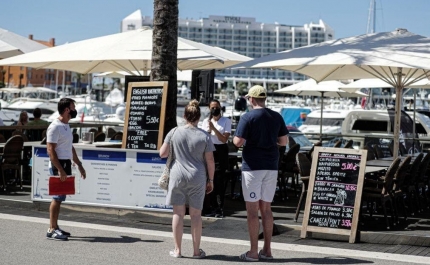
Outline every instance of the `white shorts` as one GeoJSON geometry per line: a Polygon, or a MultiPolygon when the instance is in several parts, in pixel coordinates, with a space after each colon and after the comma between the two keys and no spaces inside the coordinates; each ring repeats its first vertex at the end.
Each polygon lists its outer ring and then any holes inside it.
{"type": "Polygon", "coordinates": [[[276,189],[278,172],[277,170],[258,170],[254,171],[242,171],[242,188],[243,192],[244,200],[250,202],[257,202],[260,200],[267,202],[272,202],[273,200],[276,189]]]}

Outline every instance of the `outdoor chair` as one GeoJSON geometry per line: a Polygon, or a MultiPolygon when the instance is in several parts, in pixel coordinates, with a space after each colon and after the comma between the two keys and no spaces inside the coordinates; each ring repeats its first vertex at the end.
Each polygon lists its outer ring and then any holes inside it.
{"type": "Polygon", "coordinates": [[[297,222],[299,214],[303,204],[306,200],[307,193],[308,191],[308,187],[311,170],[311,163],[308,159],[305,154],[301,153],[297,153],[299,154],[296,154],[296,161],[298,169],[302,183],[302,189],[298,204],[296,210],[294,221],[297,222]]]}
{"type": "Polygon", "coordinates": [[[295,143],[296,145],[296,142],[292,136],[288,136],[288,143],[290,149],[295,143]]]}
{"type": "MultiPolygon", "coordinates": [[[[239,159],[237,156],[229,155],[228,162],[228,168],[226,172],[225,187],[226,190],[227,188],[227,182],[230,182],[230,193],[232,198],[235,198],[235,190],[236,184],[240,179],[241,175],[241,171],[239,167],[239,159]]],[[[238,152],[238,147],[235,146],[231,141],[227,141],[227,144],[229,153],[232,152],[238,152]]],[[[240,192],[239,196],[243,195],[242,194],[242,188],[240,184],[240,192]]]]}
{"type": "Polygon", "coordinates": [[[430,161],[430,153],[427,153],[423,158],[420,164],[415,181],[415,191],[418,199],[418,203],[420,211],[424,211],[424,209],[428,208],[428,203],[426,187],[428,183],[428,179],[427,172],[430,161]]]}
{"type": "Polygon", "coordinates": [[[342,140],[338,140],[333,146],[335,148],[340,148],[342,144],[342,140]]]}
{"type": "Polygon", "coordinates": [[[321,141],[317,141],[319,142],[316,142],[306,154],[306,155],[308,159],[308,160],[312,162],[312,157],[314,150],[315,146],[316,147],[322,146],[322,142],[321,141]]]}
{"type": "Polygon", "coordinates": [[[79,143],[79,134],[75,133],[73,133],[73,143],[79,143]]]}
{"type": "Polygon", "coordinates": [[[122,140],[123,138],[123,132],[116,132],[111,138],[111,139],[116,140],[122,140]]]}
{"type": "Polygon", "coordinates": [[[381,148],[376,144],[372,145],[372,146],[375,152],[377,159],[381,159],[385,157],[385,156],[381,148]]]}
{"type": "Polygon", "coordinates": [[[403,145],[405,144],[399,143],[399,150],[402,156],[404,156],[408,154],[406,147],[403,145]]]}
{"type": "Polygon", "coordinates": [[[95,136],[98,132],[98,130],[94,128],[92,128],[87,132],[93,132],[95,136]]]}
{"type": "Polygon", "coordinates": [[[367,159],[366,159],[367,161],[374,160],[376,159],[376,155],[374,150],[373,147],[369,146],[365,146],[364,149],[365,150],[367,150],[367,159]]]}
{"type": "Polygon", "coordinates": [[[408,205],[408,209],[411,215],[415,215],[415,210],[419,211],[419,200],[418,195],[415,188],[416,184],[416,180],[418,177],[418,173],[422,159],[424,155],[425,154],[421,153],[417,155],[407,171],[406,174],[403,184],[402,190],[406,192],[406,202],[408,205]]]}
{"type": "Polygon", "coordinates": [[[3,182],[3,188],[6,192],[6,170],[15,170],[15,181],[18,177],[20,180],[20,188],[22,189],[21,165],[21,157],[23,150],[23,145],[24,141],[21,135],[15,135],[10,138],[5,144],[3,151],[0,155],[0,164],[3,182]]]}
{"type": "Polygon", "coordinates": [[[392,198],[394,205],[395,210],[396,208],[396,219],[398,224],[399,222],[399,216],[398,212],[399,204],[403,205],[402,206],[404,218],[405,221],[407,218],[407,214],[406,205],[405,201],[406,193],[403,189],[403,184],[407,175],[408,170],[410,166],[411,158],[411,156],[407,156],[400,164],[394,176],[394,185],[392,194],[392,198]]]}
{"type": "Polygon", "coordinates": [[[300,144],[295,144],[288,150],[286,154],[280,149],[280,159],[282,159],[279,164],[278,175],[278,184],[279,188],[280,196],[282,200],[286,200],[288,198],[287,193],[287,185],[290,178],[291,178],[291,186],[294,190],[295,196],[297,196],[296,186],[298,183],[298,169],[296,163],[296,155],[300,150],[300,144]]]}
{"type": "Polygon", "coordinates": [[[113,134],[114,136],[116,132],[113,128],[108,128],[107,131],[107,136],[108,138],[112,138],[113,134]]]}
{"type": "MultiPolygon", "coordinates": [[[[362,202],[361,207],[364,207],[364,201],[367,202],[368,210],[371,218],[374,210],[372,205],[380,203],[382,207],[384,213],[384,217],[386,222],[386,228],[390,230],[390,223],[388,219],[387,212],[387,207],[386,205],[389,201],[391,212],[391,218],[393,221],[395,216],[394,209],[391,194],[394,185],[394,176],[399,166],[400,162],[400,158],[396,158],[392,163],[386,172],[385,176],[381,178],[377,179],[366,179],[362,195],[362,202]]],[[[361,212],[363,213],[363,208],[361,212]]]]}
{"type": "Polygon", "coordinates": [[[106,134],[102,132],[100,132],[96,134],[94,138],[94,142],[104,142],[106,138],[106,134]]]}
{"type": "Polygon", "coordinates": [[[348,140],[343,147],[344,148],[353,148],[353,140],[348,140]]]}

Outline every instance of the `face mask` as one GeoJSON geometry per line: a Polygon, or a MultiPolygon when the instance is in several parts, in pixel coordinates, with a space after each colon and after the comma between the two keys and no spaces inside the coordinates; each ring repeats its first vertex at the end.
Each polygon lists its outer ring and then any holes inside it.
{"type": "Polygon", "coordinates": [[[77,114],[77,111],[75,110],[70,110],[70,114],[72,119],[75,118],[76,118],[77,114]]]}
{"type": "Polygon", "coordinates": [[[213,108],[215,109],[211,109],[211,114],[212,116],[216,116],[220,115],[221,111],[220,108],[213,108]]]}

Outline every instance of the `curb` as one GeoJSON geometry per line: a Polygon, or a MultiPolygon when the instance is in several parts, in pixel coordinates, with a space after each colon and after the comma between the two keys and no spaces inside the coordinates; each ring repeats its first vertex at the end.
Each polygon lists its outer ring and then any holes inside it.
{"type": "MultiPolygon", "coordinates": [[[[64,204],[62,207],[62,213],[85,213],[101,215],[107,215],[121,219],[126,219],[146,223],[150,223],[164,225],[171,225],[172,214],[170,213],[122,209],[107,207],[74,205],[64,204]]],[[[430,235],[415,234],[414,231],[384,231],[380,232],[368,231],[358,231],[359,238],[356,242],[363,243],[389,245],[402,245],[426,247],[430,247],[430,235]]],[[[29,210],[48,213],[50,203],[46,202],[37,202],[0,198],[0,203],[2,207],[24,210],[29,210]]],[[[348,236],[313,232],[308,234],[309,238],[332,241],[339,241],[348,242],[348,236]]],[[[288,231],[283,233],[285,237],[300,238],[300,231],[302,227],[300,224],[294,225],[279,223],[275,221],[277,226],[281,227],[288,231]]],[[[204,223],[209,224],[217,221],[219,219],[207,217],[201,217],[204,223]]],[[[189,216],[186,217],[184,225],[189,227],[190,223],[189,216]]],[[[229,217],[229,219],[240,220],[246,221],[247,220],[233,217],[229,217]]]]}

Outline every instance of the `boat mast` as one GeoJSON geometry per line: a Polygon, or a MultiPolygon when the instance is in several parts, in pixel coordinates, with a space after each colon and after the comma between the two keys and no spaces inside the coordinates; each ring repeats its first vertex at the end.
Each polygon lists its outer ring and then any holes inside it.
{"type": "Polygon", "coordinates": [[[376,31],[376,0],[370,0],[370,4],[368,16],[367,30],[366,34],[375,33],[376,31]]]}

